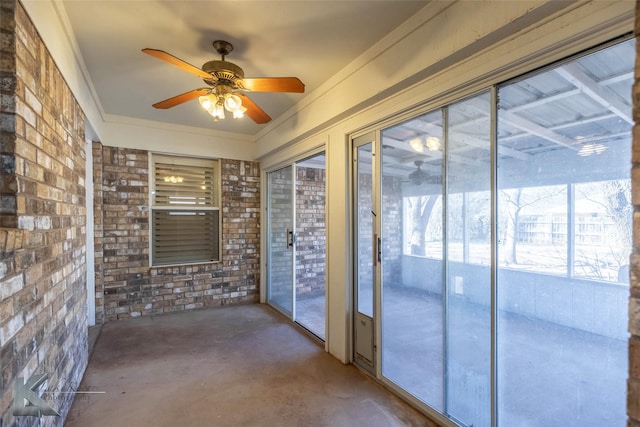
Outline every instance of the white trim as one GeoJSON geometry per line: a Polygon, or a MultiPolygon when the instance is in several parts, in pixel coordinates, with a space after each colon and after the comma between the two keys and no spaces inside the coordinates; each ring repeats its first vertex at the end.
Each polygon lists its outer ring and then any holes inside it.
{"type": "Polygon", "coordinates": [[[194,127],[165,122],[136,118],[126,116],[111,114],[104,114],[105,122],[110,123],[150,128],[166,131],[174,132],[178,132],[182,134],[189,134],[206,136],[226,140],[231,140],[241,142],[254,142],[253,135],[222,131],[214,129],[194,127]]]}

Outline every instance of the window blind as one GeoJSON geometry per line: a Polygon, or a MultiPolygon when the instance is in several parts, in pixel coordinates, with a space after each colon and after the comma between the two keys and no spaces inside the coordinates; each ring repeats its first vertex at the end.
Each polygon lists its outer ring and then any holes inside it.
{"type": "Polygon", "coordinates": [[[157,155],[153,157],[153,186],[152,190],[151,243],[152,265],[158,265],[219,261],[220,231],[220,216],[218,190],[219,186],[216,160],[195,159],[157,155]]]}
{"type": "Polygon", "coordinates": [[[153,215],[153,259],[155,264],[169,264],[189,262],[205,262],[219,259],[218,249],[219,211],[190,211],[154,210],[153,215]]]}
{"type": "Polygon", "coordinates": [[[155,187],[154,202],[155,206],[186,206],[213,207],[217,205],[217,195],[215,189],[215,170],[212,166],[180,165],[155,162],[155,187]]]}

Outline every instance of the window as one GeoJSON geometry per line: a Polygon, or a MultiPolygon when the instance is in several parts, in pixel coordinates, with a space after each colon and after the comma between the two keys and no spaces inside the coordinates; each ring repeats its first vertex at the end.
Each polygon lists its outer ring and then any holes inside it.
{"type": "MultiPolygon", "coordinates": [[[[563,276],[567,275],[568,236],[567,231],[567,185],[536,186],[534,179],[527,186],[500,190],[498,195],[499,205],[499,221],[498,231],[500,238],[499,252],[500,256],[499,261],[501,267],[563,276]]],[[[501,160],[501,164],[505,164],[510,160],[501,160]]],[[[508,182],[504,179],[500,182],[508,182]]]]}
{"type": "Polygon", "coordinates": [[[631,183],[629,179],[579,183],[574,185],[575,239],[575,248],[573,252],[573,271],[574,277],[611,282],[628,283],[628,259],[631,252],[633,207],[631,203],[631,183]]]}
{"type": "Polygon", "coordinates": [[[151,264],[155,266],[164,265],[220,261],[220,207],[219,162],[215,160],[158,155],[152,155],[151,199],[151,264]]]}

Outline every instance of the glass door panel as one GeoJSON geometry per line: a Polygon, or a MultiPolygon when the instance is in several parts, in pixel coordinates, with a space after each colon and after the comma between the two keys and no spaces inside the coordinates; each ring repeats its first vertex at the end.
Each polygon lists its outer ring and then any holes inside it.
{"type": "Polygon", "coordinates": [[[442,112],[439,110],[382,130],[381,186],[382,268],[382,304],[381,311],[382,333],[382,375],[408,392],[439,411],[443,411],[443,301],[443,245],[442,156],[443,135],[442,112]]]}
{"type": "Polygon", "coordinates": [[[293,265],[294,257],[293,177],[291,165],[268,174],[268,187],[269,191],[268,204],[268,233],[269,237],[268,256],[268,302],[281,310],[291,317],[294,311],[293,285],[294,281],[293,265]]]}
{"type": "Polygon", "coordinates": [[[356,313],[354,321],[355,349],[355,360],[365,368],[373,371],[375,367],[374,348],[374,307],[377,254],[375,249],[377,245],[376,222],[374,207],[374,177],[373,173],[375,169],[372,138],[368,135],[354,140],[354,155],[355,163],[354,174],[355,210],[356,214],[355,223],[355,245],[356,249],[355,260],[355,304],[356,313]]]}
{"type": "Polygon", "coordinates": [[[373,244],[375,225],[373,209],[372,143],[358,147],[356,203],[357,203],[357,260],[357,311],[369,317],[373,317],[374,281],[375,274],[374,257],[374,248],[373,244]]]}
{"type": "Polygon", "coordinates": [[[326,269],[325,258],[326,247],[325,206],[326,162],[324,152],[295,164],[296,182],[296,198],[295,269],[296,287],[295,320],[304,327],[320,338],[325,339],[325,273],[326,269]]]}
{"type": "Polygon", "coordinates": [[[479,427],[489,427],[491,423],[491,238],[490,228],[491,208],[491,105],[489,92],[454,104],[447,107],[446,188],[446,244],[447,264],[445,377],[446,381],[446,414],[464,424],[479,427]]]}
{"type": "Polygon", "coordinates": [[[628,288],[633,208],[631,201],[629,169],[631,162],[631,100],[635,49],[633,39],[499,87],[498,120],[498,200],[497,343],[497,404],[499,426],[527,425],[533,427],[580,425],[586,427],[625,425],[626,384],[628,372],[628,288]],[[524,159],[510,156],[514,147],[527,155],[524,159]],[[588,80],[589,90],[583,88],[588,80]]]}

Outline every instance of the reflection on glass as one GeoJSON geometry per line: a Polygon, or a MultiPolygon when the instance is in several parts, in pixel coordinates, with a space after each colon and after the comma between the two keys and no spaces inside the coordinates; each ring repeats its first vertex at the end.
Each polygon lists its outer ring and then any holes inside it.
{"type": "Polygon", "coordinates": [[[497,384],[498,420],[500,426],[524,425],[538,427],[579,425],[591,427],[626,425],[627,333],[628,259],[631,248],[631,213],[629,176],[631,127],[622,117],[574,86],[571,77],[580,74],[598,86],[598,93],[604,93],[631,108],[631,77],[609,80],[613,76],[632,76],[634,44],[628,41],[499,88],[498,120],[498,249],[497,384]],[[543,127],[551,132],[538,132],[543,127]]]}
{"type": "Polygon", "coordinates": [[[491,180],[490,143],[490,116],[491,108],[489,92],[454,104],[448,108],[447,175],[446,235],[448,276],[447,280],[446,333],[446,413],[463,424],[478,427],[489,427],[491,422],[491,319],[490,315],[491,293],[491,272],[488,267],[469,263],[472,257],[477,260],[491,258],[490,234],[481,222],[491,211],[489,194],[491,180]]]}
{"type": "Polygon", "coordinates": [[[574,189],[575,200],[574,217],[575,242],[574,259],[574,277],[603,281],[628,284],[629,276],[629,256],[631,252],[633,207],[631,203],[631,180],[608,180],[575,184],[574,189]]]}
{"type": "Polygon", "coordinates": [[[554,185],[500,190],[498,195],[500,216],[499,229],[499,261],[501,266],[522,270],[567,276],[567,187],[554,185]]]}
{"type": "Polygon", "coordinates": [[[357,216],[357,297],[357,310],[361,313],[373,318],[374,279],[373,250],[374,223],[372,191],[373,193],[372,170],[372,143],[358,147],[357,152],[356,190],[357,216]]]}
{"type": "Polygon", "coordinates": [[[436,111],[383,130],[382,134],[381,183],[382,219],[382,374],[422,401],[441,411],[443,407],[443,275],[442,178],[442,111],[436,111]],[[398,166],[398,158],[403,158],[403,166],[398,166]]]}
{"type": "Polygon", "coordinates": [[[442,199],[441,195],[431,195],[429,196],[412,196],[404,197],[403,216],[404,239],[403,252],[406,255],[421,256],[442,260],[443,231],[442,220],[442,199]]]}
{"type": "Polygon", "coordinates": [[[296,182],[296,242],[295,246],[296,304],[296,311],[295,320],[320,338],[325,339],[325,275],[326,267],[325,258],[326,248],[325,203],[326,170],[324,154],[320,154],[295,164],[296,182]]]}
{"type": "Polygon", "coordinates": [[[268,174],[269,202],[269,267],[268,290],[268,300],[288,314],[292,315],[293,305],[293,247],[289,244],[291,238],[289,234],[292,230],[293,221],[292,178],[292,165],[268,174]]]}

